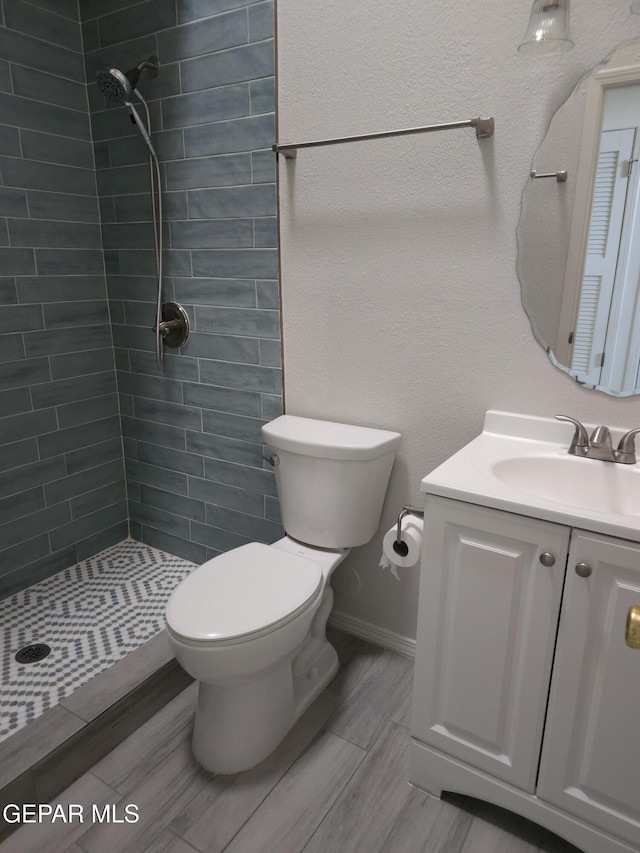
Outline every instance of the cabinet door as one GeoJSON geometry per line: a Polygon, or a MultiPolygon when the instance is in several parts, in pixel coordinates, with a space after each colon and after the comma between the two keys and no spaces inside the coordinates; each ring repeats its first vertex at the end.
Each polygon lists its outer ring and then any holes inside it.
{"type": "Polygon", "coordinates": [[[640,605],[640,545],[577,530],[571,546],[558,638],[558,643],[538,788],[538,796],[635,844],[640,848],[640,650],[629,647],[624,640],[628,608],[640,605]],[[578,576],[574,567],[583,561],[593,570],[588,577],[578,576]]]}
{"type": "Polygon", "coordinates": [[[534,789],[569,538],[569,528],[442,498],[427,497],[423,558],[421,573],[412,735],[417,739],[532,793],[534,789]],[[554,557],[554,565],[546,566],[539,559],[546,551],[554,557]]]}

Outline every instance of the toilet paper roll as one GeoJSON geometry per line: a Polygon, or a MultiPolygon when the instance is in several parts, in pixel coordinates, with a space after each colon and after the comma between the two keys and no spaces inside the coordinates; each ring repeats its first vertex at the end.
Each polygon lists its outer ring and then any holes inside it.
{"type": "Polygon", "coordinates": [[[383,551],[380,564],[384,568],[391,568],[392,573],[397,577],[396,567],[411,567],[417,564],[420,558],[423,538],[423,519],[409,513],[401,521],[401,539],[406,545],[408,549],[406,556],[398,555],[393,546],[397,539],[397,525],[393,526],[385,535],[383,541],[383,551]]]}

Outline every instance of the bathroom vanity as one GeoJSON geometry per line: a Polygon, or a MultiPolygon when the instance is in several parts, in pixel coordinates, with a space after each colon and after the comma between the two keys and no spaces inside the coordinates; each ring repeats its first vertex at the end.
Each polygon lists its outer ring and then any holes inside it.
{"type": "Polygon", "coordinates": [[[493,802],[544,825],[588,853],[636,853],[640,848],[640,464],[628,465],[568,456],[573,427],[551,420],[488,411],[483,433],[422,481],[426,504],[412,727],[411,783],[437,796],[447,789],[493,802]]]}

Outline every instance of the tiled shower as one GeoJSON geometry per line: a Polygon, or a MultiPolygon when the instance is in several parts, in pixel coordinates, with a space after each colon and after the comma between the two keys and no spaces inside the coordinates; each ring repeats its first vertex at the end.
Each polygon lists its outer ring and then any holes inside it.
{"type": "Polygon", "coordinates": [[[273,474],[263,460],[259,425],[282,411],[277,269],[274,110],[273,3],[238,0],[113,0],[29,0],[0,0],[0,298],[3,316],[0,344],[0,595],[11,594],[130,536],[149,545],[195,563],[249,540],[272,541],[281,535],[273,474]],[[190,315],[192,335],[182,350],[166,350],[164,371],[157,370],[154,357],[155,281],[147,151],[125,109],[105,102],[94,81],[97,66],[113,63],[124,71],[153,53],[161,59],[158,78],[142,77],[138,85],[151,109],[153,140],[161,162],[165,213],[165,299],[180,302],[190,315]]]}

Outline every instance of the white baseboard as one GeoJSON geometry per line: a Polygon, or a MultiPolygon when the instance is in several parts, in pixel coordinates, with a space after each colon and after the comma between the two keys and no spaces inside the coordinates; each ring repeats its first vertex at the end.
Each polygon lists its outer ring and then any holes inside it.
{"type": "Polygon", "coordinates": [[[393,651],[410,658],[415,659],[416,641],[412,639],[384,629],[362,620],[337,611],[332,611],[328,621],[329,625],[339,630],[393,651]]]}

